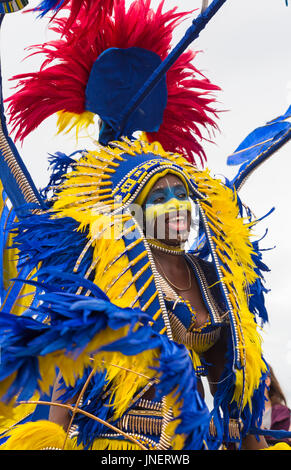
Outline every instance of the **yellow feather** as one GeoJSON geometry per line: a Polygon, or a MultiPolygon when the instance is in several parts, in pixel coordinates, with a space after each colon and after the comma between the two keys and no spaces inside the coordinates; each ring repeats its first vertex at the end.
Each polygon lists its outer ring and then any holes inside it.
{"type": "MultiPolygon", "coordinates": [[[[236,384],[233,399],[239,403],[241,399],[243,406],[250,405],[254,390],[258,388],[262,374],[266,369],[261,352],[261,338],[252,314],[248,307],[247,289],[257,278],[252,259],[252,246],[250,240],[253,224],[240,217],[236,194],[219,180],[211,177],[208,169],[201,171],[194,167],[181,156],[169,154],[163,150],[160,144],[136,141],[132,143],[118,142],[110,148],[100,147],[79,160],[79,164],[67,176],[53,207],[58,217],[72,217],[80,224],[79,229],[84,230],[87,226],[94,251],[94,260],[98,260],[95,269],[95,283],[104,291],[118,278],[108,293],[110,300],[118,305],[127,307],[136,296],[136,290],[133,282],[124,296],[119,299],[120,292],[133,281],[130,268],[119,279],[118,276],[129,263],[127,256],[123,256],[106,271],[106,268],[125,247],[122,239],[118,240],[109,222],[110,216],[105,216],[101,209],[105,207],[109,214],[114,209],[112,194],[108,193],[108,199],[102,200],[98,191],[105,184],[110,186],[110,175],[122,159],[124,153],[131,154],[135,159],[142,152],[161,156],[181,166],[188,177],[194,179],[200,193],[204,196],[200,203],[213,231],[213,242],[216,255],[222,260],[226,258],[228,269],[222,268],[222,280],[228,289],[239,341],[237,345],[245,371],[244,378],[241,370],[236,371],[236,384]],[[95,197],[91,192],[87,199],[84,193],[89,187],[97,192],[95,197]],[[96,234],[101,229],[105,231],[97,238],[96,234]]],[[[120,221],[113,228],[120,234],[124,226],[124,219],[120,221]]],[[[121,397],[120,403],[128,401],[121,397]]],[[[130,396],[126,390],[124,396],[130,396]]],[[[198,365],[198,359],[193,359],[198,365]]]]}
{"type": "Polygon", "coordinates": [[[84,129],[88,129],[89,125],[94,124],[94,113],[90,112],[91,111],[86,111],[80,114],[61,111],[57,113],[58,117],[57,124],[58,130],[58,134],[63,132],[67,133],[71,132],[73,128],[75,128],[76,134],[76,140],[78,140],[79,133],[84,129]]]}
{"type": "Polygon", "coordinates": [[[114,409],[114,419],[120,418],[129,406],[135,394],[149,383],[150,379],[155,378],[155,372],[150,368],[157,365],[156,360],[159,355],[159,350],[149,350],[134,356],[126,356],[119,353],[100,353],[94,357],[94,366],[97,368],[106,368],[107,372],[107,380],[110,381],[110,402],[114,409]]]}
{"type": "MultiPolygon", "coordinates": [[[[66,438],[66,433],[60,425],[49,421],[41,420],[39,421],[26,423],[16,426],[7,433],[10,436],[0,449],[3,450],[40,450],[49,448],[62,449],[66,438]]],[[[73,450],[72,442],[68,439],[64,450],[73,450]]]]}
{"type": "MultiPolygon", "coordinates": [[[[23,404],[15,407],[16,401],[16,397],[10,405],[7,405],[0,401],[0,434],[6,432],[15,425],[35,411],[36,405],[30,404],[23,404]]],[[[39,400],[39,394],[37,393],[32,397],[32,400],[39,400]]]]}
{"type": "MultiPolygon", "coordinates": [[[[132,443],[132,442],[120,439],[121,440],[113,439],[96,439],[93,443],[91,450],[106,450],[110,451],[111,450],[122,451],[141,450],[141,448],[136,444],[132,443]]],[[[155,449],[151,446],[149,446],[149,451],[155,449]]],[[[142,442],[143,445],[147,445],[146,442],[142,442]]]]}

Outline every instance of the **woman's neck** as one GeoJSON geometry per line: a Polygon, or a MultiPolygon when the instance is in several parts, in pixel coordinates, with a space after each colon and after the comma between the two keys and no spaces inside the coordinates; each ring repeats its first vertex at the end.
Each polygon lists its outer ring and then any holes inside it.
{"type": "Polygon", "coordinates": [[[179,254],[171,252],[164,251],[155,246],[151,246],[151,248],[154,258],[158,260],[163,266],[167,266],[170,268],[172,268],[171,271],[174,270],[173,268],[185,267],[185,264],[184,251],[181,251],[179,254]]]}
{"type": "Polygon", "coordinates": [[[184,246],[183,244],[173,244],[153,239],[148,239],[148,242],[151,248],[158,252],[165,254],[172,255],[170,256],[182,255],[185,253],[184,246]]]}

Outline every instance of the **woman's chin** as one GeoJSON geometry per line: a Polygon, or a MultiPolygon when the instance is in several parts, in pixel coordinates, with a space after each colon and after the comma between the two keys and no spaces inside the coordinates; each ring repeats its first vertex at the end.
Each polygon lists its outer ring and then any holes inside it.
{"type": "Polygon", "coordinates": [[[189,237],[189,233],[186,229],[185,231],[175,232],[175,234],[171,234],[170,232],[168,236],[164,242],[164,243],[173,246],[179,246],[187,241],[189,237]]]}

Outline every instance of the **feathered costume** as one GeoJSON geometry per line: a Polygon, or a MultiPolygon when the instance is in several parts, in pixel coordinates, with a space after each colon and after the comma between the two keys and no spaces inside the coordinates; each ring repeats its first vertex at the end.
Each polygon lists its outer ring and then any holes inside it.
{"type": "MultiPolygon", "coordinates": [[[[6,431],[3,449],[191,449],[217,449],[230,442],[239,442],[249,433],[259,434],[264,406],[264,389],[268,367],[263,358],[257,320],[267,321],[267,313],[264,305],[263,264],[257,242],[251,242],[252,221],[249,213],[244,215],[235,182],[226,183],[210,176],[209,169],[199,169],[196,164],[204,161],[201,128],[216,128],[213,92],[217,90],[191,63],[196,54],[189,51],[182,53],[166,74],[135,108],[127,120],[124,107],[168,56],[174,28],[186,15],[173,10],[163,13],[163,2],[154,12],[148,0],[136,0],[126,9],[124,1],[43,1],[38,9],[43,14],[53,10],[52,28],[60,34],[60,39],[37,47],[35,51],[45,54],[44,64],[38,72],[17,76],[19,88],[8,101],[13,129],[21,140],[50,115],[58,113],[59,131],[88,127],[97,115],[102,121],[99,139],[92,151],[83,150],[69,156],[58,153],[52,160],[52,176],[49,184],[40,195],[32,191],[27,213],[20,203],[9,211],[4,197],[1,224],[7,228],[3,248],[12,243],[10,252],[19,262],[3,261],[2,306],[0,317],[1,364],[0,368],[1,430],[6,431]],[[138,215],[131,211],[133,203],[141,205],[155,182],[168,173],[181,178],[199,214],[199,234],[192,249],[184,254],[196,278],[209,314],[208,322],[199,329],[194,327],[196,315],[190,304],[175,293],[158,273],[152,253],[151,241],[145,237],[138,215]],[[213,346],[222,333],[227,337],[226,364],[214,397],[214,409],[210,412],[197,390],[197,377],[208,374],[203,353],[213,346]],[[68,432],[46,420],[33,421],[32,408],[45,402],[42,396],[50,394],[58,372],[61,377],[62,394],[57,405],[67,407],[72,416],[68,432]],[[70,9],[66,19],[58,19],[58,12],[69,4],[70,9]],[[147,393],[154,386],[155,392],[153,399],[147,399],[147,393]]],[[[240,175],[240,185],[248,173],[248,169],[240,175]]]]}

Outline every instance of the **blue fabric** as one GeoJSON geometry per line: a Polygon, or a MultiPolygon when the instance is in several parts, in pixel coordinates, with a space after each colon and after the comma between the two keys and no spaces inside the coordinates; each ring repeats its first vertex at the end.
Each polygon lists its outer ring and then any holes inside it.
{"type": "Polygon", "coordinates": [[[127,129],[128,124],[131,120],[133,115],[143,101],[149,96],[160,81],[164,79],[165,75],[170,68],[193,41],[198,38],[201,31],[205,28],[208,23],[223,5],[227,0],[213,0],[209,6],[204,12],[194,19],[192,25],[187,30],[185,34],[179,42],[173,49],[163,62],[159,65],[142,85],[135,95],[131,99],[124,108],[121,115],[118,128],[118,132],[116,132],[115,139],[117,139],[121,136],[126,134],[125,130],[127,129]]]}
{"type": "MultiPolygon", "coordinates": [[[[182,401],[179,418],[180,422],[177,433],[187,434],[185,449],[197,450],[203,448],[203,440],[206,439],[209,425],[209,412],[204,402],[197,391],[195,373],[187,349],[182,345],[177,345],[166,337],[154,332],[150,327],[142,327],[137,332],[132,332],[125,337],[103,348],[104,350],[120,351],[126,355],[133,355],[154,348],[160,348],[160,357],[156,367],[160,380],[156,387],[156,395],[155,400],[159,400],[165,395],[176,389],[176,395],[180,394],[182,401]]],[[[114,409],[109,405],[109,397],[103,398],[104,392],[110,385],[106,380],[106,371],[96,373],[92,378],[84,394],[82,409],[95,415],[106,421],[112,416],[114,409]]],[[[78,414],[73,422],[79,426],[78,443],[83,443],[87,449],[101,433],[106,432],[106,428],[101,424],[78,414]]],[[[60,397],[61,402],[66,402],[80,393],[91,369],[87,369],[82,378],[77,380],[75,387],[66,387],[62,381],[59,388],[67,390],[60,397]]],[[[115,425],[116,421],[111,423],[115,425]]]]}
{"type": "MultiPolygon", "coordinates": [[[[143,154],[138,155],[138,159],[134,159],[131,155],[127,160],[126,154],[121,155],[125,159],[120,166],[115,168],[115,172],[111,176],[111,180],[113,184],[113,188],[115,188],[129,172],[134,170],[136,167],[137,171],[143,164],[147,164],[148,162],[152,161],[153,163],[150,168],[143,170],[146,171],[151,171],[155,166],[158,167],[160,166],[160,162],[165,162],[165,160],[158,156],[151,153],[143,154]]],[[[138,183],[138,181],[141,175],[139,171],[139,178],[135,178],[138,183]]],[[[169,164],[173,164],[170,162],[169,160],[169,164]]],[[[131,175],[131,179],[134,177],[131,175]]]]}
{"type": "MultiPolygon", "coordinates": [[[[156,53],[140,48],[133,47],[125,49],[111,48],[103,52],[94,63],[89,78],[86,89],[86,96],[85,109],[98,115],[107,124],[106,131],[104,127],[99,136],[99,141],[103,144],[107,144],[109,140],[113,140],[120,121],[120,117],[125,105],[137,91],[161,62],[160,58],[156,53]],[[112,133],[108,132],[112,127],[112,133]]],[[[130,137],[135,131],[140,130],[150,132],[157,132],[163,120],[163,114],[167,101],[167,96],[166,77],[164,76],[157,86],[152,89],[150,94],[146,98],[132,114],[124,130],[124,135],[130,137]]]]}
{"type": "Polygon", "coordinates": [[[47,198],[49,191],[51,191],[51,186],[57,187],[64,182],[66,178],[66,174],[72,166],[71,165],[75,163],[78,159],[73,158],[77,155],[81,158],[88,151],[84,150],[77,150],[71,154],[67,155],[62,152],[57,152],[53,155],[50,155],[48,159],[49,161],[50,177],[48,185],[44,188],[40,190],[40,194],[44,199],[47,198]]]}
{"type": "Polygon", "coordinates": [[[261,319],[262,325],[268,321],[268,313],[265,304],[265,295],[271,290],[266,288],[264,284],[265,280],[264,279],[263,272],[269,272],[270,270],[267,265],[263,262],[262,257],[262,252],[267,250],[260,249],[259,244],[261,240],[256,241],[252,242],[253,248],[252,259],[255,265],[255,271],[258,277],[254,283],[249,286],[249,309],[253,314],[258,316],[261,319]]]}
{"type": "Polygon", "coordinates": [[[143,327],[127,336],[103,348],[104,350],[119,351],[124,354],[129,355],[134,355],[146,350],[156,348],[160,348],[160,354],[158,366],[153,368],[157,371],[160,379],[155,388],[156,394],[154,399],[161,400],[163,396],[167,395],[175,390],[174,397],[179,397],[179,402],[181,399],[181,405],[177,419],[179,422],[176,433],[187,434],[186,442],[183,450],[198,450],[203,448],[204,442],[207,438],[210,416],[208,409],[205,403],[201,398],[197,389],[197,383],[194,369],[187,348],[168,339],[168,337],[154,332],[151,327],[143,327]]]}
{"type": "MultiPolygon", "coordinates": [[[[155,368],[160,378],[155,390],[158,399],[174,390],[182,401],[179,417],[179,427],[178,432],[187,433],[186,449],[201,449],[209,427],[209,413],[197,390],[196,378],[188,351],[185,346],[174,343],[165,336],[155,333],[150,326],[141,327],[135,332],[133,328],[138,322],[147,322],[150,318],[140,311],[128,308],[122,309],[115,306],[108,301],[102,291],[88,281],[82,280],[79,276],[59,273],[59,282],[57,282],[57,274],[54,272],[54,282],[42,286],[45,293],[39,296],[40,303],[38,308],[50,312],[51,324],[44,324],[28,316],[17,316],[0,312],[0,337],[2,357],[0,372],[0,381],[16,372],[16,376],[4,398],[8,400],[19,393],[18,400],[28,400],[38,388],[39,373],[37,357],[59,350],[65,350],[67,354],[78,354],[96,334],[107,326],[116,330],[125,325],[130,325],[129,335],[101,348],[106,351],[119,351],[126,355],[136,355],[143,351],[158,348],[160,352],[160,358],[155,368]],[[74,288],[83,284],[91,289],[94,298],[66,293],[62,288],[68,281],[72,282],[74,288]],[[78,343],[78,352],[74,349],[78,343]]],[[[95,394],[99,395],[104,383],[104,377],[96,382],[95,394]]],[[[92,432],[86,432],[83,437],[91,440],[96,430],[96,424],[92,432]]],[[[107,416],[108,408],[98,410],[107,416]]]]}
{"type": "Polygon", "coordinates": [[[233,349],[231,336],[229,331],[228,335],[225,367],[222,375],[218,383],[216,392],[214,396],[214,408],[212,413],[215,425],[218,426],[223,436],[223,439],[228,442],[232,441],[229,436],[228,431],[228,427],[229,419],[233,418],[236,419],[240,418],[243,424],[242,435],[241,437],[245,437],[254,426],[261,425],[265,402],[264,394],[265,390],[265,382],[268,375],[268,371],[262,375],[258,389],[254,391],[251,402],[251,409],[248,403],[242,411],[240,404],[232,400],[234,393],[235,385],[235,376],[233,368],[233,349]],[[223,420],[220,413],[220,412],[221,410],[223,414],[223,420]]]}
{"type": "MultiPolygon", "coordinates": [[[[103,400],[102,396],[108,383],[106,379],[106,371],[102,372],[97,371],[92,377],[83,395],[83,403],[81,409],[96,416],[105,421],[112,417],[114,411],[112,406],[109,406],[109,396],[103,400]]],[[[101,423],[79,413],[75,416],[73,424],[78,426],[79,433],[77,439],[78,445],[83,444],[84,448],[87,450],[99,434],[106,432],[108,432],[108,428],[101,423]]],[[[92,369],[90,368],[86,368],[82,377],[77,379],[77,380],[73,387],[65,385],[63,379],[60,380],[60,385],[59,389],[65,392],[57,399],[63,403],[66,403],[71,400],[80,395],[92,369]]]]}
{"type": "MultiPolygon", "coordinates": [[[[30,399],[35,390],[39,390],[38,379],[39,381],[38,356],[43,356],[55,351],[65,350],[67,354],[79,354],[93,338],[97,334],[108,326],[115,330],[129,324],[132,329],[136,322],[149,320],[148,316],[136,309],[121,309],[110,303],[103,292],[94,284],[81,278],[80,276],[63,273],[52,272],[54,282],[47,281],[46,285],[40,284],[45,294],[39,295],[38,312],[50,315],[50,324],[46,324],[33,318],[34,310],[27,311],[26,315],[16,316],[9,313],[0,312],[0,333],[1,353],[0,380],[4,380],[16,371],[16,376],[3,400],[8,401],[20,392],[18,400],[26,400],[30,399]],[[90,289],[95,297],[90,297],[67,293],[61,286],[66,286],[70,282],[75,291],[80,285],[90,289]],[[78,348],[76,352],[76,343],[78,348]]],[[[135,354],[134,346],[129,354],[135,354]]]]}

